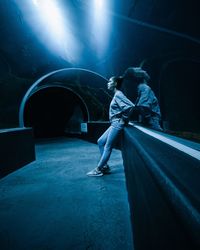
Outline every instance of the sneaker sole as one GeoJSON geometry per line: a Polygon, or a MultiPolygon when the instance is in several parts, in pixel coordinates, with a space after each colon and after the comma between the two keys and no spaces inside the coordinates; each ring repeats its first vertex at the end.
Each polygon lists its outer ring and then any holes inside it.
{"type": "Polygon", "coordinates": [[[98,175],[92,174],[85,174],[89,177],[102,177],[103,176],[103,172],[102,174],[96,174],[98,175]]]}

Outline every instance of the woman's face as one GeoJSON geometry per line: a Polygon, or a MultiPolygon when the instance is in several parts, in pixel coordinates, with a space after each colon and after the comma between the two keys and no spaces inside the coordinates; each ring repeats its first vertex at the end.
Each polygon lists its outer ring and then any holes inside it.
{"type": "Polygon", "coordinates": [[[107,84],[107,88],[112,91],[114,91],[114,90],[116,86],[116,84],[114,80],[114,77],[111,77],[108,82],[107,84]]]}

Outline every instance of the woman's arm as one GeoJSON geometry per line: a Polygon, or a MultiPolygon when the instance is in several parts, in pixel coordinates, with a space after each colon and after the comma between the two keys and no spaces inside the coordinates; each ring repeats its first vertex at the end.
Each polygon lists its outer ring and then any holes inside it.
{"type": "Polygon", "coordinates": [[[126,123],[129,121],[129,117],[132,110],[135,106],[135,104],[128,99],[121,91],[117,91],[119,92],[115,95],[115,100],[118,105],[119,106],[121,110],[122,118],[126,123]]]}

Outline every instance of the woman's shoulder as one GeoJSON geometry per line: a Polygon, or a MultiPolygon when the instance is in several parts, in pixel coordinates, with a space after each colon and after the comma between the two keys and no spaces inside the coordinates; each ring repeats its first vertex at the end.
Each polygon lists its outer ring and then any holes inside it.
{"type": "Polygon", "coordinates": [[[125,96],[123,92],[121,90],[117,90],[115,93],[115,97],[120,97],[118,98],[123,97],[125,96]]]}
{"type": "Polygon", "coordinates": [[[138,90],[140,91],[144,91],[152,89],[150,87],[150,86],[145,83],[142,83],[138,85],[138,90]]]}

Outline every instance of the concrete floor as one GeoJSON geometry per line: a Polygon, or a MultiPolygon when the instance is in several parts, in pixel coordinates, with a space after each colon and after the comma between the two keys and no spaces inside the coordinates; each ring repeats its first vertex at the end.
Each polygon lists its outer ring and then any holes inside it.
{"type": "Polygon", "coordinates": [[[37,142],[36,147],[36,161],[16,171],[0,180],[0,250],[19,250],[23,249],[30,250],[34,249],[49,250],[53,249],[74,250],[84,249],[105,250],[126,250],[133,249],[132,236],[130,221],[130,214],[124,172],[122,163],[121,152],[117,150],[113,151],[110,161],[112,169],[112,174],[101,177],[87,177],[86,173],[90,170],[95,167],[99,157],[99,153],[97,145],[79,139],[69,138],[58,138],[37,142]]]}

